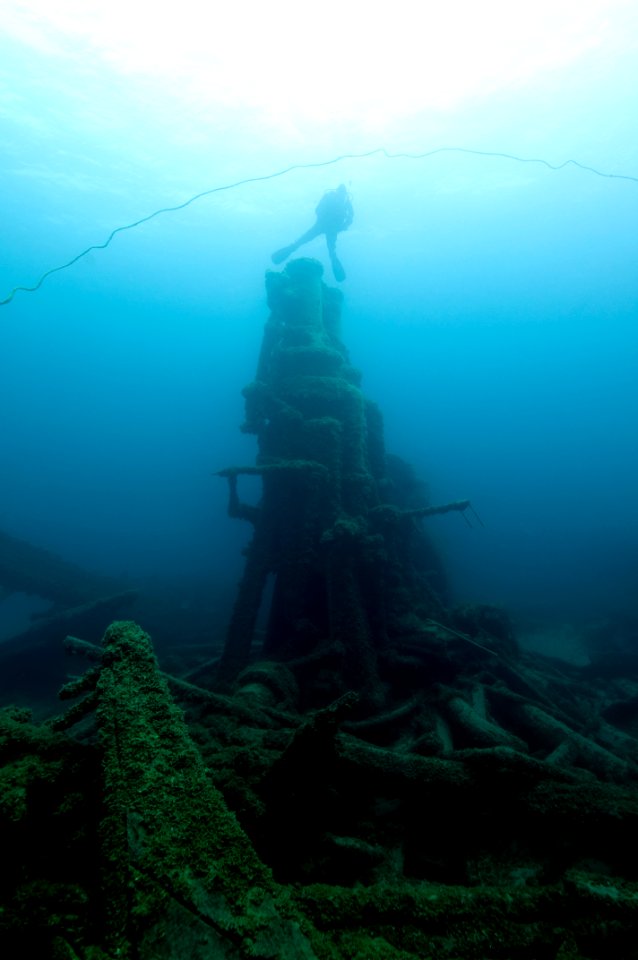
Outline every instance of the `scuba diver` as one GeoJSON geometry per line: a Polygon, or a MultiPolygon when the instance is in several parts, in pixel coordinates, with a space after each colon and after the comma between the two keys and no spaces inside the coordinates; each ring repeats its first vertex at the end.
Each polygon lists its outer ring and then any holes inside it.
{"type": "Polygon", "coordinates": [[[325,234],[329,256],[334,276],[337,281],[342,282],[346,276],[345,271],[336,254],[336,244],[337,234],[348,229],[353,219],[353,208],[346,186],[341,184],[337,189],[325,192],[315,210],[316,222],[308,231],[291,244],[278,250],[272,254],[272,261],[276,264],[280,264],[299,248],[321,234],[325,234]]]}

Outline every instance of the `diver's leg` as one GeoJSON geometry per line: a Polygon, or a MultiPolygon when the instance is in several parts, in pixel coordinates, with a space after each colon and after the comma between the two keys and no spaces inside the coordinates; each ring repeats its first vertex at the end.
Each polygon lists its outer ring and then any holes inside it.
{"type": "Polygon", "coordinates": [[[331,234],[326,233],[326,238],[329,256],[331,263],[332,269],[335,279],[339,282],[343,282],[346,277],[345,271],[336,254],[336,241],[337,233],[331,234]]]}
{"type": "Polygon", "coordinates": [[[294,242],[295,249],[309,242],[322,234],[323,230],[317,221],[314,225],[299,238],[294,242]]]}
{"type": "Polygon", "coordinates": [[[271,258],[275,264],[281,263],[285,260],[300,247],[318,236],[323,232],[317,222],[308,231],[291,244],[274,252],[271,258]]]}

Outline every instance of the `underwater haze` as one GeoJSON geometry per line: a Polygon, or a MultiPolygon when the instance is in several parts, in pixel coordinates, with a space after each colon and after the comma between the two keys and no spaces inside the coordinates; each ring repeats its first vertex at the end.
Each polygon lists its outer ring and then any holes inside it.
{"type": "MultiPolygon", "coordinates": [[[[638,15],[632,2],[448,5],[399,3],[365,15],[332,2],[302,11],[287,1],[265,10],[242,2],[208,20],[193,1],[163,14],[152,6],[27,2],[8,0],[0,13],[1,208],[0,307],[0,529],[98,572],[137,579],[202,580],[233,590],[241,571],[249,527],[227,517],[227,486],[214,472],[231,465],[254,463],[256,440],[241,433],[244,387],[254,376],[267,314],[264,280],[272,252],[309,229],[321,194],[344,182],[353,197],[354,223],[337,241],[347,280],[335,283],[322,237],[299,251],[323,262],[326,282],[344,290],[342,338],[363,377],[363,390],[383,411],[387,449],[413,464],[435,504],[469,497],[482,525],[451,513],[427,521],[444,560],[455,600],[503,605],[521,622],[572,623],[638,613],[638,273],[638,15]]],[[[4,600],[0,633],[9,633],[10,606],[4,600]]]]}

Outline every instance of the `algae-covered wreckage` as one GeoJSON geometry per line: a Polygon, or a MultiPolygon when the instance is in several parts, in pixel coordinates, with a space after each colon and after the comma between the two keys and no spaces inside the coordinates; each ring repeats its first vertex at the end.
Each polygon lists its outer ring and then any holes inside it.
{"type": "Polygon", "coordinates": [[[466,510],[468,503],[426,504],[408,467],[385,453],[381,412],[365,398],[340,336],[341,295],[323,284],[320,264],[303,258],[266,277],[270,311],[255,380],[246,390],[246,430],[258,436],[257,464],[224,468],[231,514],[252,524],[253,536],[224,648],[181,671],[162,672],[143,627],[127,620],[110,623],[100,645],[84,637],[66,637],[67,650],[88,660],[87,671],[66,684],[60,695],[73,703],[53,720],[35,724],[23,707],[0,711],[0,826],[2,847],[0,945],[3,956],[33,955],[58,960],[253,958],[384,960],[475,958],[566,960],[638,957],[638,680],[521,651],[505,613],[490,607],[449,607],[442,572],[422,518],[438,510],[466,510]],[[240,499],[243,474],[261,477],[261,499],[255,506],[240,499]]]}

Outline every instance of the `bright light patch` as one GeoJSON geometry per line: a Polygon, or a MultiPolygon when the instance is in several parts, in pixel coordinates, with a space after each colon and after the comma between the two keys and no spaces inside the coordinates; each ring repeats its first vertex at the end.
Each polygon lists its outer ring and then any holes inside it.
{"type": "Polygon", "coordinates": [[[379,122],[431,109],[445,109],[464,101],[527,82],[537,75],[563,67],[599,45],[620,43],[636,20],[629,0],[539,0],[525,4],[508,0],[448,0],[444,2],[397,0],[383,5],[342,0],[327,0],[313,5],[290,0],[268,4],[245,2],[209,5],[197,0],[181,0],[170,7],[146,0],[55,0],[5,0],[0,10],[0,27],[5,35],[48,54],[97,61],[116,74],[153,82],[170,96],[197,101],[200,105],[250,109],[291,120],[379,122]]]}

